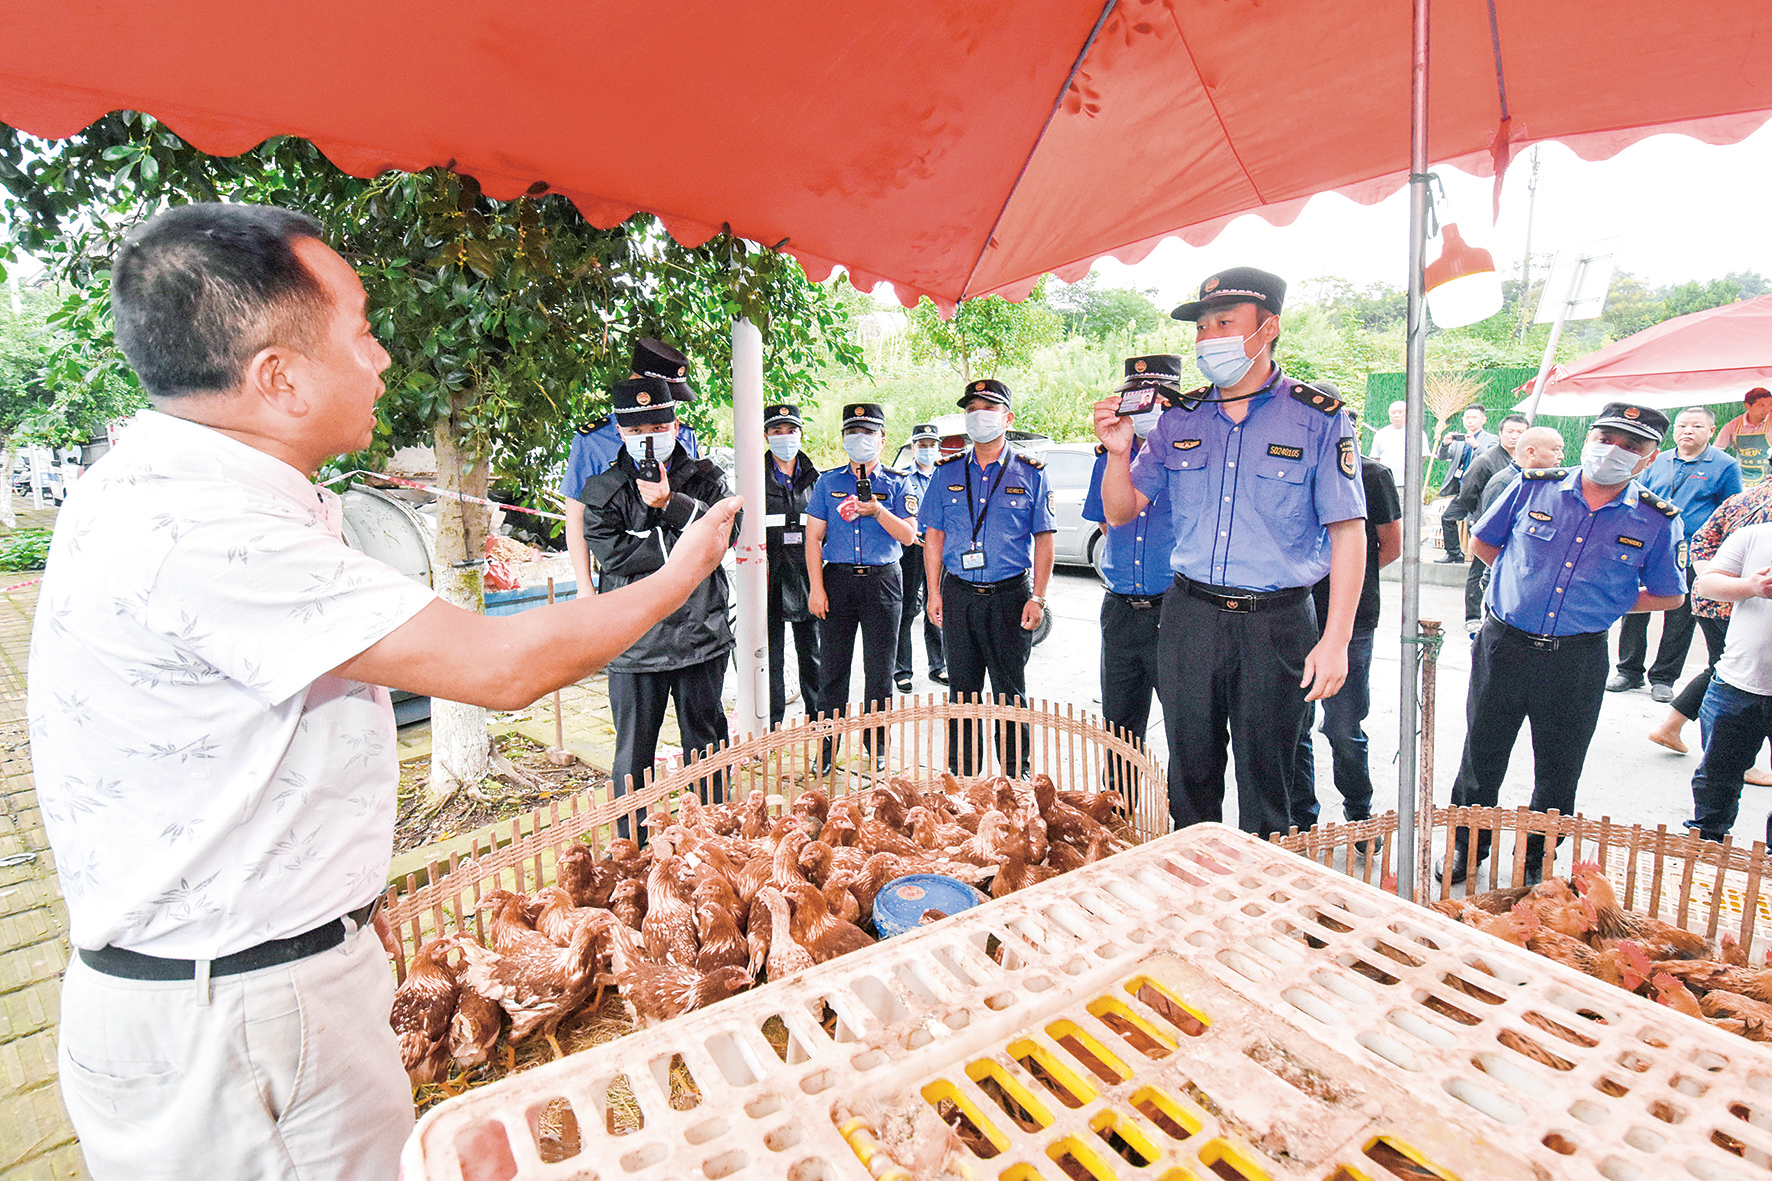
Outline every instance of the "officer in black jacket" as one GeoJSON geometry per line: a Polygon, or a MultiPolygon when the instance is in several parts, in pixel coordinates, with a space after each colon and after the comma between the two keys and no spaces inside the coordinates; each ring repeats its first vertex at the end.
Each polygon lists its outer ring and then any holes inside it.
{"type": "MultiPolygon", "coordinates": [[[[677,440],[675,407],[670,386],[660,378],[635,378],[614,385],[611,398],[624,449],[607,469],[587,480],[581,493],[586,543],[603,571],[603,589],[614,590],[660,569],[683,530],[728,494],[723,473],[711,460],[688,457],[677,440]]],[[[728,742],[729,734],[722,699],[725,668],[735,641],[728,620],[729,587],[725,570],[717,568],[691,595],[688,601],[607,666],[608,690],[618,742],[612,776],[616,796],[638,787],[654,762],[658,735],[668,702],[674,699],[685,756],[728,742]]],[[[716,775],[705,802],[721,802],[724,788],[716,775]]],[[[625,818],[618,822],[619,836],[630,836],[625,818]]]]}
{"type": "Polygon", "coordinates": [[[785,663],[786,624],[792,623],[798,665],[800,694],[809,716],[815,713],[820,681],[819,625],[808,606],[809,583],[805,558],[805,518],[809,494],[821,473],[802,450],[803,420],[797,404],[778,404],[764,407],[764,431],[769,452],[765,490],[765,528],[768,569],[767,627],[770,668],[770,707],[772,728],[780,725],[786,712],[785,663]]]}

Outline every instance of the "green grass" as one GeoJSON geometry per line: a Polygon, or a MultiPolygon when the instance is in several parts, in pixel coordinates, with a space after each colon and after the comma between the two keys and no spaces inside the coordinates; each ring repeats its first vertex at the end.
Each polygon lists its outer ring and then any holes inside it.
{"type": "Polygon", "coordinates": [[[26,529],[17,531],[0,541],[0,571],[24,571],[42,569],[45,563],[51,539],[51,531],[46,529],[26,529]]]}

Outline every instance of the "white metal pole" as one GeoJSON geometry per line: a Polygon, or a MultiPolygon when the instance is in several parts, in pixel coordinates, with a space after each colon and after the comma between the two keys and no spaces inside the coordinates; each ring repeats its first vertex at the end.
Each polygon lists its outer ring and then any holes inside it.
{"type": "Polygon", "coordinates": [[[1581,290],[1583,276],[1590,259],[1584,256],[1572,272],[1569,287],[1563,299],[1547,343],[1535,381],[1532,397],[1526,411],[1526,416],[1529,422],[1535,423],[1540,399],[1566,322],[1577,292],[1581,290]]]}
{"type": "Polygon", "coordinates": [[[1410,898],[1425,897],[1426,881],[1418,882],[1417,825],[1431,826],[1431,816],[1417,816],[1418,696],[1420,673],[1420,557],[1424,460],[1421,443],[1424,428],[1425,314],[1425,257],[1428,203],[1428,0],[1414,0],[1411,85],[1410,220],[1408,267],[1406,363],[1405,482],[1402,529],[1401,679],[1399,703],[1398,820],[1397,858],[1399,895],[1410,898]]]}
{"type": "Polygon", "coordinates": [[[764,522],[765,446],[763,428],[763,341],[758,327],[741,317],[733,323],[733,400],[735,463],[738,493],[744,498],[745,508],[737,547],[736,606],[737,700],[732,737],[734,742],[767,732],[769,725],[769,677],[766,622],[767,570],[764,522]]]}

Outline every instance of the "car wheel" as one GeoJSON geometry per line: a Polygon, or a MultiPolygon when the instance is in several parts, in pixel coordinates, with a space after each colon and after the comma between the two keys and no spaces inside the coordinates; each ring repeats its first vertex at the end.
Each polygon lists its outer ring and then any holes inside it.
{"type": "Polygon", "coordinates": [[[1103,564],[1105,545],[1104,531],[1098,527],[1089,543],[1088,554],[1090,563],[1099,579],[1104,587],[1108,586],[1108,580],[1103,564]]]}
{"type": "Polygon", "coordinates": [[[1042,643],[1050,634],[1053,626],[1051,609],[1049,609],[1042,613],[1042,618],[1033,633],[1031,644],[1036,646],[1042,643]]]}

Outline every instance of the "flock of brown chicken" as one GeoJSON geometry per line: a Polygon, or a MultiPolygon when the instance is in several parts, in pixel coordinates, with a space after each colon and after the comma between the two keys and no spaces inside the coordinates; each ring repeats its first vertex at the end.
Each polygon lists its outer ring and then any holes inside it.
{"type": "Polygon", "coordinates": [[[1664,921],[1621,908],[1611,882],[1596,862],[1576,862],[1568,879],[1550,877],[1537,886],[1501,889],[1467,898],[1434,902],[1432,908],[1509,942],[1744,1037],[1759,1041],[1772,1041],[1772,951],[1766,969],[1751,969],[1745,950],[1731,933],[1723,934],[1717,946],[1704,937],[1664,921]]]}
{"type": "Polygon", "coordinates": [[[888,882],[911,873],[941,874],[975,885],[998,897],[1100,859],[1129,845],[1119,792],[1061,793],[1044,774],[1024,783],[997,777],[966,786],[944,774],[940,791],[922,792],[903,777],[835,800],[819,789],[804,790],[785,815],[771,817],[765,793],[753,790],[743,803],[707,806],[684,792],[677,817],[658,811],[647,818],[649,846],[614,839],[600,859],[577,843],[560,855],[555,884],[526,896],[497,889],[481,898],[479,910],[490,911],[487,944],[461,932],[422,946],[395,997],[391,1020],[413,1085],[442,1082],[452,1062],[464,1073],[488,1062],[508,1018],[510,1045],[540,1032],[560,1054],[554,1031],[575,1012],[600,1006],[605,988],[615,988],[637,1024],[650,1026],[739,992],[760,980],[778,980],[875,941],[867,929],[876,893],[888,882]]]}

